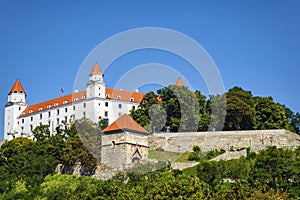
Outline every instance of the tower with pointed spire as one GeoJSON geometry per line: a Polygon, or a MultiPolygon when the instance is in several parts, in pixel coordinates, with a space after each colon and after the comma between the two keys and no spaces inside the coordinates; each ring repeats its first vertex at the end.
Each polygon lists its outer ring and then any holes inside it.
{"type": "Polygon", "coordinates": [[[27,107],[26,102],[26,94],[24,89],[19,79],[17,79],[10,91],[8,95],[8,101],[5,107],[4,129],[4,139],[12,139],[18,131],[17,129],[18,129],[17,119],[20,115],[26,108],[27,107]]]}
{"type": "Polygon", "coordinates": [[[180,76],[177,80],[175,85],[178,86],[184,86],[184,84],[180,76]]]}
{"type": "Polygon", "coordinates": [[[87,94],[87,98],[93,98],[97,97],[101,98],[105,98],[105,83],[103,79],[104,76],[98,64],[96,63],[93,68],[89,76],[89,80],[87,84],[87,90],[86,88],[87,94]]]}

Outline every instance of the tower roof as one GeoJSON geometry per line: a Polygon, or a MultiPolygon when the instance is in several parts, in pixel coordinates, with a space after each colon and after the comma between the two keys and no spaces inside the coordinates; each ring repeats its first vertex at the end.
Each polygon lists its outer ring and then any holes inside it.
{"type": "Polygon", "coordinates": [[[139,133],[148,134],[148,132],[142,127],[133,119],[127,114],[123,114],[123,115],[119,117],[119,118],[106,128],[103,131],[104,133],[118,131],[131,131],[139,133]]]}
{"type": "Polygon", "coordinates": [[[93,68],[90,74],[94,75],[95,74],[102,74],[102,72],[98,64],[96,63],[93,68]]]}
{"type": "Polygon", "coordinates": [[[175,85],[178,86],[184,86],[184,84],[180,76],[177,80],[175,85]]]}
{"type": "Polygon", "coordinates": [[[17,79],[10,91],[10,95],[12,93],[25,93],[25,90],[23,88],[21,83],[19,79],[17,79]]]}

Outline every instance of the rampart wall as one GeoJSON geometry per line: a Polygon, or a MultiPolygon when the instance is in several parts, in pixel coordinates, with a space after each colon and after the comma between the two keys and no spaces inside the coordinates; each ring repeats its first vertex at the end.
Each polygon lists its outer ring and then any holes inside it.
{"type": "Polygon", "coordinates": [[[197,145],[200,146],[203,151],[206,151],[216,149],[223,149],[227,151],[231,149],[235,150],[247,147],[251,147],[252,150],[257,151],[265,148],[269,146],[285,147],[294,148],[300,145],[300,136],[292,132],[282,129],[277,130],[260,130],[238,131],[202,132],[192,132],[170,133],[159,133],[153,134],[148,137],[149,148],[150,150],[157,149],[163,149],[167,151],[179,152],[192,151],[193,146],[197,145]]]}

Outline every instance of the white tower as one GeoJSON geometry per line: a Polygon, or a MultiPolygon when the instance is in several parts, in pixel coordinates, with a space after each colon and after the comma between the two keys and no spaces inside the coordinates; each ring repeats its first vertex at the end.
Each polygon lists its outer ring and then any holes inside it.
{"type": "Polygon", "coordinates": [[[87,88],[86,90],[87,94],[87,98],[93,98],[97,97],[101,98],[105,98],[105,84],[103,78],[104,76],[100,68],[96,62],[89,76],[89,81],[87,84],[87,88]]]}
{"type": "Polygon", "coordinates": [[[14,136],[18,134],[22,131],[19,124],[18,123],[18,119],[17,119],[27,106],[26,103],[26,94],[19,80],[16,80],[15,84],[13,86],[8,95],[8,101],[6,105],[5,106],[4,127],[4,139],[10,140],[10,139],[14,138],[14,136]]]}

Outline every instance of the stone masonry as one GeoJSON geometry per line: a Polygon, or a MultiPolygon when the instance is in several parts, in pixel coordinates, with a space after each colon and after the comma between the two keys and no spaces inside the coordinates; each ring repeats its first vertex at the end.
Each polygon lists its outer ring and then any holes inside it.
{"type": "Polygon", "coordinates": [[[231,149],[235,150],[243,148],[250,147],[253,151],[257,151],[265,148],[269,146],[285,147],[294,148],[300,145],[300,136],[292,132],[282,129],[277,130],[260,130],[238,131],[202,132],[197,132],[165,133],[161,133],[153,134],[148,137],[149,147],[150,150],[163,149],[167,151],[178,152],[192,151],[193,146],[197,145],[201,147],[202,151],[206,151],[216,149],[223,149],[227,151],[231,149]]]}

